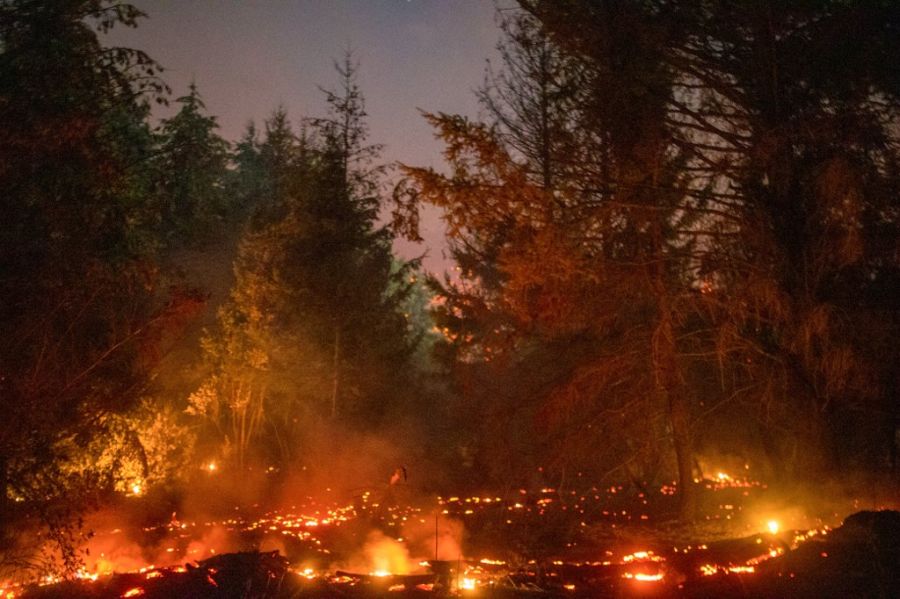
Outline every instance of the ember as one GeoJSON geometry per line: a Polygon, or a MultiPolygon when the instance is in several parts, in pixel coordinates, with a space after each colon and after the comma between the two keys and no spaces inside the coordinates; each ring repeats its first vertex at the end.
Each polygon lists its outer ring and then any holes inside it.
{"type": "Polygon", "coordinates": [[[664,576],[662,573],[651,574],[641,573],[627,573],[623,574],[624,579],[625,578],[637,580],[637,581],[654,582],[662,580],[664,576]]]}
{"type": "MultiPolygon", "coordinates": [[[[591,561],[555,559],[540,564],[533,560],[517,564],[491,557],[443,562],[425,562],[422,574],[399,574],[387,569],[374,569],[368,575],[344,571],[330,572],[307,566],[297,569],[288,568],[285,561],[273,554],[231,554],[204,561],[168,567],[147,567],[138,572],[149,584],[171,585],[199,584],[211,589],[229,584],[244,562],[264,565],[263,573],[271,571],[277,577],[293,576],[297,585],[314,585],[322,597],[330,596],[329,588],[343,595],[384,581],[379,588],[390,593],[416,591],[430,593],[455,589],[461,593],[483,592],[487,598],[493,590],[508,589],[512,596],[526,588],[558,589],[562,592],[607,592],[616,590],[615,578],[634,585],[674,585],[666,571],[675,571],[672,580],[691,588],[704,588],[704,584],[720,585],[732,577],[760,577],[758,583],[751,583],[747,578],[742,584],[770,584],[772,576],[778,577],[787,563],[794,563],[794,556],[803,553],[808,543],[816,544],[811,553],[819,559],[841,551],[844,544],[853,539],[853,529],[845,533],[843,527],[834,533],[824,530],[799,531],[790,536],[790,544],[771,546],[740,561],[734,559],[739,553],[760,546],[761,536],[751,536],[741,541],[729,540],[693,544],[682,548],[675,547],[668,553],[652,549],[641,549],[615,558],[612,551],[604,551],[606,559],[591,561]],[[722,561],[698,561],[718,555],[722,561]]],[[[78,576],[82,584],[95,584],[114,589],[117,580],[131,575],[120,573],[103,578],[84,572],[78,576]]],[[[157,590],[143,586],[130,586],[117,591],[116,597],[159,596],[157,590]]],[[[790,581],[813,574],[796,564],[786,576],[790,581]]],[[[40,587],[48,590],[67,583],[47,578],[40,587]]],[[[4,588],[2,597],[18,597],[24,588],[4,588]]],[[[45,597],[61,596],[33,591],[26,596],[45,597]]],[[[385,539],[374,537],[371,547],[382,547],[385,539]]],[[[900,532],[900,516],[896,516],[897,527],[900,532]]]]}

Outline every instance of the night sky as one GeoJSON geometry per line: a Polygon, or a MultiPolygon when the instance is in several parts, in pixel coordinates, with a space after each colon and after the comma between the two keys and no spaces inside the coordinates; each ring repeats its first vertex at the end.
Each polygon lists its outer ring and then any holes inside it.
{"type": "MultiPolygon", "coordinates": [[[[332,63],[351,47],[360,63],[360,83],[367,102],[371,142],[384,144],[384,162],[400,161],[417,165],[440,165],[440,146],[419,113],[419,109],[477,116],[478,108],[473,92],[483,81],[487,59],[494,57],[499,34],[494,16],[495,4],[488,0],[136,0],[136,4],[148,15],[135,30],[121,27],[108,36],[107,43],[143,49],[166,68],[164,78],[173,89],[173,98],[183,94],[192,79],[196,81],[210,114],[217,115],[223,136],[235,141],[251,118],[258,124],[280,103],[296,123],[300,117],[322,115],[325,99],[318,86],[329,87],[337,82],[332,63]]],[[[443,230],[435,213],[423,217],[424,248],[398,240],[397,251],[408,258],[429,249],[425,267],[436,272],[449,268],[449,261],[443,259],[443,230]]]]}

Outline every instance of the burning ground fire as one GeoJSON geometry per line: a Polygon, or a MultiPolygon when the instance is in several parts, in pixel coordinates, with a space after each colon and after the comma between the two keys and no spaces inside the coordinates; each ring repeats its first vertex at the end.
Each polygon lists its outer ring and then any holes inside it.
{"type": "MultiPolygon", "coordinates": [[[[571,592],[594,589],[605,581],[618,577],[638,585],[664,583],[668,573],[667,558],[649,549],[622,555],[605,555],[603,560],[592,562],[569,562],[558,559],[543,567],[532,561],[515,566],[503,560],[484,558],[479,560],[429,561],[417,563],[415,571],[392,555],[374,551],[371,555],[374,570],[366,574],[310,568],[287,567],[282,575],[288,574],[311,584],[325,585],[330,588],[377,587],[390,593],[414,590],[429,592],[442,589],[452,593],[467,596],[497,588],[525,589],[551,587],[571,592]],[[391,564],[393,569],[376,569],[382,564],[391,564]]],[[[190,574],[201,577],[211,590],[219,585],[218,569],[205,562],[192,561],[185,565],[165,567],[149,566],[130,573],[129,585],[142,578],[141,584],[121,590],[120,597],[139,597],[146,595],[145,585],[175,580],[179,577],[190,574]]],[[[698,572],[704,576],[720,574],[745,574],[754,572],[754,565],[783,553],[783,549],[774,548],[740,565],[725,565],[703,564],[698,572]]],[[[80,571],[77,576],[81,583],[94,583],[112,578],[112,572],[102,574],[80,571]]],[[[818,530],[794,535],[792,549],[820,532],[818,530]]],[[[21,589],[7,588],[0,591],[0,596],[9,599],[20,597],[21,589]]],[[[683,549],[683,553],[702,552],[708,547],[701,545],[694,548],[683,549]]],[[[60,580],[49,578],[41,581],[41,586],[59,584],[60,580]]]]}
{"type": "MultiPolygon", "coordinates": [[[[651,498],[646,492],[628,493],[621,485],[562,492],[549,487],[532,492],[522,488],[510,496],[437,497],[431,505],[388,505],[369,490],[344,503],[312,499],[286,509],[256,513],[236,508],[233,517],[204,521],[179,518],[175,513],[167,523],[143,528],[143,533],[161,540],[153,561],[141,564],[139,554],[121,549],[128,544],[121,529],[98,532],[85,568],[76,573],[74,583],[48,577],[31,587],[0,583],[0,599],[39,596],[42,589],[66,584],[104,584],[115,592],[102,596],[139,597],[159,592],[160,586],[184,579],[210,590],[227,583],[228,556],[263,556],[280,576],[278,585],[291,584],[323,589],[380,588],[384,593],[415,592],[489,596],[492,589],[554,589],[574,596],[595,591],[656,586],[672,590],[694,580],[754,576],[767,564],[829,534],[828,525],[796,531],[774,518],[756,518],[742,538],[704,543],[666,544],[658,539],[650,546],[636,547],[626,537],[599,539],[598,531],[627,531],[649,527],[656,501],[670,499],[672,485],[662,485],[651,498]],[[552,555],[531,559],[502,548],[492,556],[484,543],[468,543],[464,557],[462,547],[463,529],[474,532],[489,522],[499,525],[501,535],[563,518],[575,523],[575,533],[552,555]],[[348,550],[344,532],[360,535],[353,550],[348,550]],[[251,549],[258,553],[234,553],[251,549]]],[[[764,490],[766,485],[721,474],[701,482],[709,497],[729,496],[705,517],[707,521],[731,521],[744,511],[739,499],[764,490]]]]}

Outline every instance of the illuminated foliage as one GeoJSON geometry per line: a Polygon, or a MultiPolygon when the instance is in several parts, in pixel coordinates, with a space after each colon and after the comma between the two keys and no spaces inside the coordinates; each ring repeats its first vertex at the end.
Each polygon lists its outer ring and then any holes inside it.
{"type": "MultiPolygon", "coordinates": [[[[620,74],[604,72],[590,60],[567,56],[542,35],[535,20],[523,14],[507,25],[506,70],[481,94],[494,123],[486,125],[447,115],[427,115],[446,145],[449,176],[430,169],[406,168],[408,198],[443,207],[462,272],[462,283],[446,286],[447,305],[439,310],[444,319],[455,317],[454,339],[464,361],[498,363],[500,371],[526,369],[533,374],[520,392],[536,428],[553,431],[557,471],[575,463],[580,470],[600,457],[610,469],[639,457],[646,466],[659,459],[659,441],[671,430],[682,488],[691,489],[690,426],[672,329],[686,308],[674,296],[691,298],[691,289],[672,289],[681,259],[673,240],[680,198],[676,154],[667,153],[659,98],[641,96],[620,74]],[[627,97],[614,113],[595,92],[614,88],[627,97]],[[644,121],[639,135],[617,139],[617,127],[630,119],[644,121]]],[[[652,52],[596,56],[632,68],[655,68],[652,52]]],[[[658,90],[664,100],[666,80],[661,74],[658,90]]],[[[520,409],[500,402],[498,413],[520,409]]],[[[636,30],[624,29],[616,35],[635,36],[636,30]]]]}
{"type": "Polygon", "coordinates": [[[374,425],[399,401],[408,364],[418,338],[404,312],[414,265],[400,263],[392,257],[390,232],[376,223],[379,199],[377,178],[382,169],[373,164],[379,148],[366,145],[363,99],[356,85],[354,67],[348,59],[339,69],[341,91],[326,94],[331,115],[311,121],[311,133],[306,129],[295,135],[284,111],[279,108],[266,123],[266,136],[255,151],[264,175],[260,189],[264,191],[242,241],[235,267],[236,282],[228,302],[218,313],[218,328],[203,340],[211,375],[190,400],[189,413],[207,417],[221,440],[240,464],[254,451],[284,462],[296,459],[309,429],[325,420],[374,425]]]}
{"type": "MultiPolygon", "coordinates": [[[[896,235],[897,215],[891,204],[897,187],[896,78],[886,71],[883,57],[896,51],[896,14],[882,4],[870,9],[838,3],[770,8],[665,2],[521,2],[525,14],[508,20],[503,76],[493,75],[481,96],[490,120],[484,124],[445,114],[425,115],[444,142],[448,171],[406,167],[407,182],[396,192],[398,224],[414,239],[418,201],[442,207],[461,274],[441,287],[445,302],[435,311],[463,373],[516,373],[524,364],[535,377],[502,403],[484,374],[467,383],[503,413],[521,408],[543,425],[556,421],[567,461],[574,450],[589,460],[590,452],[640,480],[635,464],[658,461],[659,439],[670,438],[686,513],[691,512],[692,448],[699,438],[756,436],[776,468],[786,467],[783,447],[800,442],[822,463],[838,464],[852,436],[861,444],[881,413],[894,413],[891,339],[897,324],[882,295],[896,278],[896,235]],[[857,46],[854,26],[873,33],[857,46]]],[[[866,451],[896,456],[896,443],[889,432],[866,451]]]]}

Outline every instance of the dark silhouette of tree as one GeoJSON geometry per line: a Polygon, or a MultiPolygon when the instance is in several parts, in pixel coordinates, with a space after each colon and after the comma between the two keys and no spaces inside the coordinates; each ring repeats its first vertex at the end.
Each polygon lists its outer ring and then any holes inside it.
{"type": "Polygon", "coordinates": [[[255,124],[251,121],[247,125],[241,139],[235,143],[233,159],[234,169],[229,178],[228,192],[233,198],[239,213],[250,213],[253,207],[260,205],[264,194],[265,178],[265,171],[262,161],[259,135],[255,124]]]}
{"type": "Polygon", "coordinates": [[[229,158],[229,144],[215,132],[218,127],[215,117],[203,115],[204,106],[196,85],[191,83],[188,95],[176,99],[182,106],[178,113],[161,123],[158,155],[155,164],[158,174],[158,192],[161,205],[163,233],[175,243],[196,241],[209,233],[232,212],[231,200],[226,196],[226,180],[229,158]]]}
{"type": "MultiPolygon", "coordinates": [[[[708,295],[719,310],[719,350],[730,356],[741,397],[760,414],[761,432],[773,462],[785,470],[784,441],[800,440],[817,466],[836,467],[862,437],[871,437],[874,422],[885,417],[893,394],[889,362],[897,358],[886,338],[897,334],[897,317],[884,310],[886,282],[897,279],[896,252],[884,244],[885,234],[896,239],[897,215],[889,206],[895,204],[897,149],[897,77],[887,66],[898,51],[896,32],[900,13],[889,4],[856,5],[828,2],[817,5],[774,5],[699,9],[686,13],[694,28],[709,35],[673,52],[673,64],[687,73],[682,84],[694,87],[696,100],[683,100],[672,107],[672,118],[696,158],[697,167],[729,184],[716,200],[727,212],[739,234],[715,239],[720,252],[706,265],[717,291],[708,295]],[[702,128],[702,139],[687,134],[702,128]]],[[[892,433],[884,430],[877,445],[893,447],[892,433]]]]}
{"type": "Polygon", "coordinates": [[[73,568],[77,557],[71,545],[73,516],[87,498],[108,487],[110,473],[93,470],[76,475],[63,471],[71,452],[88,446],[109,422],[109,416],[129,409],[144,387],[166,329],[197,306],[189,295],[159,293],[154,258],[154,226],[159,217],[150,198],[152,139],[146,120],[149,99],[166,91],[157,77],[159,67],[141,51],[102,47],[96,35],[116,25],[134,26],[141,13],[130,5],[93,0],[49,3],[18,1],[0,4],[0,205],[6,223],[0,236],[0,331],[5,339],[0,355],[0,394],[5,416],[0,428],[0,529],[8,533],[12,522],[38,515],[49,527],[50,538],[59,542],[65,566],[73,568]]]}
{"type": "Polygon", "coordinates": [[[300,155],[297,137],[293,130],[286,111],[283,107],[278,107],[265,122],[265,134],[263,143],[259,146],[259,156],[264,172],[263,204],[255,208],[254,215],[264,223],[267,219],[274,220],[283,216],[288,209],[287,202],[293,193],[300,155]]]}
{"type": "MultiPolygon", "coordinates": [[[[723,5],[703,2],[692,6],[667,2],[639,4],[653,16],[640,21],[669,24],[660,34],[646,38],[673,77],[666,108],[671,144],[686,156],[687,196],[706,213],[692,233],[703,253],[696,256],[696,278],[707,292],[706,321],[713,337],[703,343],[729,371],[720,382],[724,399],[741,403],[757,415],[764,444],[774,464],[785,467],[780,448],[786,439],[799,440],[833,465],[854,434],[850,420],[862,425],[856,433],[867,437],[874,421],[894,411],[888,407],[896,383],[887,365],[896,357],[884,340],[896,334],[896,318],[884,309],[884,292],[897,276],[896,246],[883,240],[896,236],[897,216],[891,207],[897,182],[897,78],[889,66],[897,52],[898,11],[891,4],[849,5],[844,3],[723,5]],[[873,346],[885,359],[874,358],[873,346]]],[[[524,2],[560,44],[588,57],[617,23],[624,3],[524,2]]],[[[653,94],[654,72],[642,69],[628,73],[629,85],[653,94]]],[[[881,447],[896,447],[886,426],[881,447]]]]}

